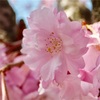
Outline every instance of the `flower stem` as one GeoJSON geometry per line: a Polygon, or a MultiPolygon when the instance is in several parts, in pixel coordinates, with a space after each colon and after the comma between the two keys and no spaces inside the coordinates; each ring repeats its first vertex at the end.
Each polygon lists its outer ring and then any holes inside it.
{"type": "Polygon", "coordinates": [[[12,67],[16,66],[20,67],[25,63],[23,61],[19,61],[21,62],[15,63],[7,64],[7,65],[1,68],[0,67],[0,72],[5,72],[11,69],[12,67]]]}
{"type": "Polygon", "coordinates": [[[17,63],[12,63],[5,66],[1,68],[0,67],[1,80],[1,84],[2,96],[2,100],[9,100],[9,98],[6,84],[5,77],[5,72],[9,70],[13,67],[16,66],[20,67],[25,63],[22,61],[17,63]]]}
{"type": "Polygon", "coordinates": [[[9,100],[9,98],[7,88],[4,75],[4,72],[1,72],[1,82],[2,94],[2,100],[9,100]]]}

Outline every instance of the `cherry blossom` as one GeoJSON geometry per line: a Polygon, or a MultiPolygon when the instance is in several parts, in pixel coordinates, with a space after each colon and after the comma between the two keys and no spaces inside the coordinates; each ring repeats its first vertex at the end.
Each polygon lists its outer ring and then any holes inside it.
{"type": "Polygon", "coordinates": [[[14,43],[8,43],[0,39],[0,75],[1,73],[0,80],[0,86],[1,84],[0,91],[0,100],[4,98],[4,94],[6,97],[8,93],[8,96],[9,100],[100,100],[100,22],[94,23],[90,25],[85,24],[85,22],[83,26],[80,22],[75,21],[71,21],[67,18],[66,14],[62,11],[58,12],[55,8],[53,11],[48,8],[41,8],[43,9],[38,9],[33,11],[28,19],[29,28],[25,29],[23,32],[23,40],[21,41],[17,41],[14,43]],[[1,93],[2,89],[4,92],[1,93]],[[21,50],[21,46],[22,44],[22,48],[21,50]]]}
{"type": "Polygon", "coordinates": [[[90,30],[91,31],[87,31],[87,33],[86,33],[88,37],[90,40],[89,44],[88,45],[89,48],[86,54],[83,56],[85,61],[85,69],[89,71],[93,70],[93,68],[94,70],[96,66],[97,68],[96,63],[96,62],[100,54],[100,22],[92,24],[89,26],[90,30]]]}
{"type": "Polygon", "coordinates": [[[24,59],[25,64],[29,66],[30,68],[36,72],[37,78],[41,77],[40,78],[45,82],[47,82],[46,84],[51,81],[55,79],[56,79],[57,82],[59,82],[63,81],[67,74],[67,70],[68,71],[73,74],[78,74],[78,70],[81,68],[83,68],[85,64],[84,63],[82,56],[85,52],[86,54],[87,48],[88,38],[85,37],[85,34],[82,28],[82,26],[80,22],[74,21],[71,22],[67,17],[64,12],[54,13],[49,9],[47,8],[42,8],[44,9],[40,9],[33,11],[28,19],[29,24],[30,28],[29,29],[25,29],[23,33],[24,33],[23,43],[22,44],[22,48],[21,52],[27,56],[24,59]]]}
{"type": "Polygon", "coordinates": [[[69,77],[68,75],[64,81],[61,86],[60,95],[62,99],[60,100],[97,100],[97,97],[93,96],[90,92],[91,88],[92,90],[92,85],[84,82],[85,81],[81,81],[80,78],[77,77],[72,75],[69,75],[69,77]]]}
{"type": "MultiPolygon", "coordinates": [[[[39,87],[39,80],[35,79],[34,76],[34,72],[29,69],[30,68],[23,63],[19,68],[19,64],[18,66],[17,63],[21,62],[24,56],[22,55],[15,55],[20,51],[15,51],[11,52],[11,50],[7,55],[7,50],[11,49],[12,46],[11,45],[7,47],[4,43],[0,43],[0,48],[1,52],[0,57],[0,67],[1,69],[5,67],[10,64],[16,64],[10,69],[6,69],[8,70],[4,72],[5,74],[5,80],[7,88],[8,96],[10,100],[30,100],[37,97],[38,95],[38,91],[37,91],[39,87]]],[[[0,100],[1,100],[2,95],[1,92],[1,87],[0,89],[0,100]]]]}
{"type": "Polygon", "coordinates": [[[10,100],[15,100],[13,99],[18,100],[30,100],[37,97],[38,95],[38,91],[37,91],[39,87],[39,80],[36,80],[34,77],[34,72],[30,71],[30,69],[25,65],[24,65],[20,68],[17,67],[17,66],[13,68],[9,71],[6,73],[6,83],[8,88],[9,94],[9,96],[10,100]]]}

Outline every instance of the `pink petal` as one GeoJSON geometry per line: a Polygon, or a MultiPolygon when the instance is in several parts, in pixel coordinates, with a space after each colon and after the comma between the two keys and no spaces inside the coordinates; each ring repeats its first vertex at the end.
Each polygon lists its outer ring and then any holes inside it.
{"type": "Polygon", "coordinates": [[[42,78],[46,81],[49,80],[53,80],[54,79],[54,75],[55,69],[56,71],[61,64],[60,55],[54,55],[56,56],[52,57],[52,59],[51,59],[43,66],[41,70],[41,74],[42,78]]]}
{"type": "Polygon", "coordinates": [[[52,14],[52,10],[51,12],[48,8],[44,8],[41,10],[35,10],[35,11],[31,13],[30,18],[28,18],[28,21],[31,28],[35,27],[39,28],[38,27],[41,29],[44,29],[48,31],[49,32],[55,32],[55,28],[57,24],[57,21],[53,13],[52,14]],[[46,14],[46,15],[45,16],[45,14],[46,14]],[[42,16],[42,17],[41,18],[41,16],[42,16]],[[48,21],[48,19],[49,19],[49,20],[48,21]],[[55,24],[54,25],[54,23],[55,23],[55,24]]]}

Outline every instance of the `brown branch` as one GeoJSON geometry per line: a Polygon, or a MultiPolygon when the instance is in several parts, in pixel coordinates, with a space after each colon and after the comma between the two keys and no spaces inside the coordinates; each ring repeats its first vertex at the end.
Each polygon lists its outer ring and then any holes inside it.
{"type": "Polygon", "coordinates": [[[21,40],[13,43],[11,43],[11,46],[7,48],[9,49],[5,52],[8,54],[14,51],[19,51],[21,49],[21,45],[22,41],[21,40]]]}
{"type": "Polygon", "coordinates": [[[21,49],[21,45],[22,41],[20,40],[12,43],[4,41],[5,40],[0,39],[0,43],[6,44],[5,45],[7,48],[6,53],[9,54],[14,51],[19,51],[21,49]]]}
{"type": "Polygon", "coordinates": [[[20,67],[25,63],[22,61],[17,63],[12,63],[5,66],[1,68],[0,67],[0,72],[4,72],[4,73],[9,70],[13,67],[16,66],[20,67]]]}
{"type": "Polygon", "coordinates": [[[6,84],[4,76],[5,72],[9,70],[15,66],[21,67],[24,63],[23,61],[16,63],[12,63],[5,66],[1,68],[0,69],[1,78],[1,82],[2,94],[2,100],[9,100],[9,97],[6,84]]]}
{"type": "Polygon", "coordinates": [[[2,100],[9,100],[9,98],[7,88],[4,76],[4,74],[5,73],[1,72],[1,82],[2,94],[2,100]]]}
{"type": "Polygon", "coordinates": [[[0,39],[0,43],[4,43],[6,46],[11,47],[13,45],[11,43],[7,42],[3,41],[5,40],[0,39]]]}

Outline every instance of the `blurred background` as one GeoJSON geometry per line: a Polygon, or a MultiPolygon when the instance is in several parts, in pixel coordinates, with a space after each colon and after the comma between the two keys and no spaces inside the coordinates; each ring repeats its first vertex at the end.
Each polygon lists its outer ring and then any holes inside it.
{"type": "Polygon", "coordinates": [[[100,21],[100,0],[0,0],[0,40],[2,40],[8,42],[12,42],[21,40],[23,36],[22,34],[23,28],[24,30],[27,26],[28,27],[27,17],[29,16],[32,11],[38,8],[45,7],[49,7],[51,9],[57,8],[59,10],[64,10],[69,18],[71,19],[69,20],[76,20],[82,22],[84,21],[85,23],[90,24],[95,22],[100,21]]]}

